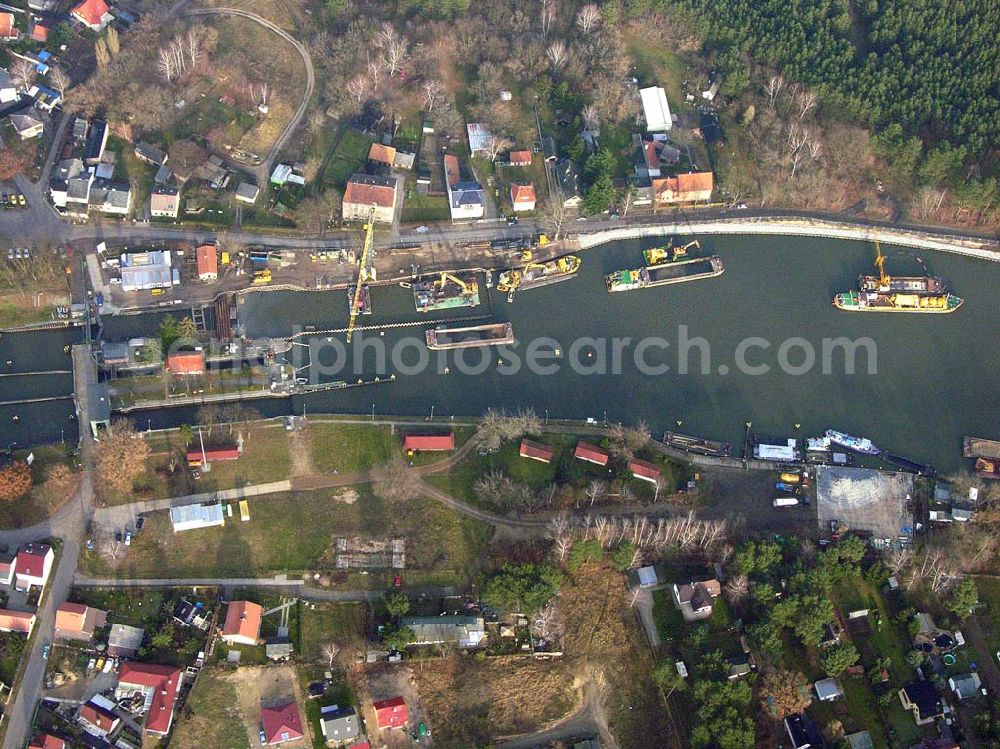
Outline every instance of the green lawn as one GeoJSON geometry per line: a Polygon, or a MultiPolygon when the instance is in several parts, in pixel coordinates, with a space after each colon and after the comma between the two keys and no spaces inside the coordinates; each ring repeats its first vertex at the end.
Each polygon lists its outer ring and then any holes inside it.
{"type": "Polygon", "coordinates": [[[403,206],[402,219],[403,223],[417,223],[424,222],[429,223],[450,220],[450,211],[447,196],[434,196],[418,193],[415,188],[415,178],[407,179],[403,206]]]}
{"type": "Polygon", "coordinates": [[[157,168],[139,159],[135,154],[133,145],[127,141],[112,135],[108,142],[108,149],[117,153],[118,157],[114,173],[114,180],[122,182],[129,182],[133,189],[133,203],[132,214],[138,213],[149,198],[154,184],[154,179],[157,168]]]}
{"type": "Polygon", "coordinates": [[[691,65],[685,62],[672,46],[658,42],[647,34],[639,31],[630,31],[622,36],[626,45],[636,73],[640,79],[640,84],[644,86],[657,85],[664,88],[668,100],[672,105],[681,98],[681,82],[694,76],[695,72],[691,65]]]}
{"type": "Polygon", "coordinates": [[[40,307],[27,307],[15,304],[0,302],[0,328],[10,328],[34,323],[50,321],[55,308],[51,305],[40,307]]]}
{"type": "MultiPolygon", "coordinates": [[[[148,514],[145,529],[135,537],[126,557],[113,566],[94,552],[85,554],[84,567],[94,574],[149,578],[166,577],[247,577],[286,572],[294,577],[305,570],[333,570],[334,558],[332,543],[337,536],[357,535],[377,540],[399,535],[407,539],[407,568],[402,574],[409,584],[463,585],[475,575],[480,555],[491,534],[489,527],[466,518],[429,499],[417,498],[391,508],[366,487],[359,487],[353,504],[337,501],[338,491],[303,492],[271,495],[249,499],[251,520],[241,523],[237,509],[224,526],[173,533],[167,511],[148,514]]],[[[350,575],[337,583],[346,588],[380,588],[389,585],[393,574],[388,572],[350,575]]]]}
{"type": "Polygon", "coordinates": [[[322,651],[323,645],[333,642],[337,644],[343,653],[349,653],[364,642],[366,621],[366,609],[364,605],[356,603],[342,604],[311,604],[304,606],[301,611],[301,647],[300,658],[307,662],[326,662],[322,651]]]}
{"type": "Polygon", "coordinates": [[[352,128],[347,126],[330,160],[326,166],[323,176],[323,182],[343,190],[350,176],[363,168],[366,162],[372,139],[352,128]]]}
{"type": "Polygon", "coordinates": [[[212,747],[216,749],[245,749],[248,745],[248,735],[239,711],[239,704],[235,686],[227,678],[227,670],[220,668],[206,668],[201,671],[184,707],[180,713],[169,744],[177,749],[195,749],[199,747],[212,747]]]}
{"type": "Polygon", "coordinates": [[[227,142],[239,142],[243,135],[254,126],[254,116],[248,112],[243,111],[225,103],[217,95],[209,94],[187,107],[186,115],[161,135],[167,146],[173,142],[187,139],[194,135],[206,135],[217,127],[224,127],[227,142]]]}
{"type": "Polygon", "coordinates": [[[1000,648],[1000,579],[988,577],[975,577],[975,583],[978,590],[980,601],[985,604],[985,608],[980,616],[990,625],[988,634],[991,638],[990,643],[992,649],[1000,648]]]}
{"type": "Polygon", "coordinates": [[[368,470],[387,463],[400,443],[393,436],[389,426],[325,423],[310,423],[307,436],[311,458],[315,471],[323,473],[350,473],[368,470]]]}
{"type": "Polygon", "coordinates": [[[73,459],[70,454],[71,444],[38,445],[30,450],[20,450],[15,452],[15,457],[24,460],[29,452],[35,455],[31,468],[33,487],[26,495],[14,501],[0,503],[0,527],[4,529],[26,527],[42,521],[53,514],[73,497],[77,483],[77,476],[68,476],[65,481],[53,480],[50,484],[45,481],[57,466],[65,466],[73,470],[73,459]]]}

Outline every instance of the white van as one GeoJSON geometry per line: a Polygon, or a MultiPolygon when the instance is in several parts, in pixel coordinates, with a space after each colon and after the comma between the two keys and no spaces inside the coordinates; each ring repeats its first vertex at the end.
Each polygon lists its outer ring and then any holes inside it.
{"type": "Polygon", "coordinates": [[[787,496],[785,497],[776,497],[773,501],[773,507],[777,508],[797,506],[799,502],[798,498],[791,496],[787,496]]]}

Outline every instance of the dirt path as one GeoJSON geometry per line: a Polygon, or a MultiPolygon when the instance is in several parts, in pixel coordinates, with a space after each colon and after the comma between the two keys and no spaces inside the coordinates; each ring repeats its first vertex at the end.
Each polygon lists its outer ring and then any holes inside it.
{"type": "Polygon", "coordinates": [[[288,446],[291,463],[291,479],[314,475],[316,472],[312,462],[308,438],[302,429],[295,429],[286,433],[288,437],[288,446]]]}

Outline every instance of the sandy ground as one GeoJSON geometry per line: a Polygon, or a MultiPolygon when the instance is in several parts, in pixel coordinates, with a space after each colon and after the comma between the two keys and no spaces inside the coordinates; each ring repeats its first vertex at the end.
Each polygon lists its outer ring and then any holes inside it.
{"type": "MultiPolygon", "coordinates": [[[[362,706],[362,714],[369,737],[373,746],[383,745],[392,749],[415,746],[410,734],[423,721],[433,735],[433,727],[427,719],[419,700],[415,679],[410,669],[406,666],[391,664],[380,664],[366,672],[365,687],[367,694],[359,696],[362,706]],[[404,729],[378,730],[375,712],[372,706],[373,701],[389,698],[402,695],[408,708],[409,722],[404,729]]],[[[434,745],[432,736],[420,740],[420,746],[428,747],[434,745]]]]}
{"type": "MultiPolygon", "coordinates": [[[[261,706],[278,704],[294,699],[299,706],[303,705],[303,696],[300,692],[294,667],[285,665],[280,666],[240,667],[229,676],[229,680],[235,685],[239,696],[239,707],[248,735],[252,737],[257,737],[261,728],[260,717],[261,706]]],[[[312,733],[299,707],[305,735],[305,740],[285,743],[281,745],[290,749],[304,749],[312,744],[312,733]]]]}

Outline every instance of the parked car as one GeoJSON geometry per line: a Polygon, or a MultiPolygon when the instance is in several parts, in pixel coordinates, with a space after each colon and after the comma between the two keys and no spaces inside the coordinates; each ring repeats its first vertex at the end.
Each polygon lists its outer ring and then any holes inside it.
{"type": "Polygon", "coordinates": [[[259,732],[259,739],[262,746],[267,744],[265,732],[262,728],[259,732]]]}
{"type": "Polygon", "coordinates": [[[131,531],[127,531],[125,535],[125,539],[124,542],[126,546],[130,546],[132,541],[132,535],[131,531]]]}
{"type": "Polygon", "coordinates": [[[104,666],[105,660],[103,657],[99,657],[95,665],[95,670],[100,671],[102,670],[104,666]]]}
{"type": "Polygon", "coordinates": [[[51,645],[47,644],[43,647],[42,655],[43,659],[48,659],[50,653],[51,647],[51,645]]]}
{"type": "Polygon", "coordinates": [[[95,666],[96,660],[95,658],[91,658],[88,663],[87,668],[88,672],[93,670],[95,666]]]}
{"type": "Polygon", "coordinates": [[[19,204],[19,205],[23,207],[26,206],[26,199],[24,195],[23,194],[18,196],[19,204]]]}
{"type": "Polygon", "coordinates": [[[144,516],[139,516],[136,521],[136,530],[137,532],[142,529],[142,528],[144,524],[144,516]]]}

